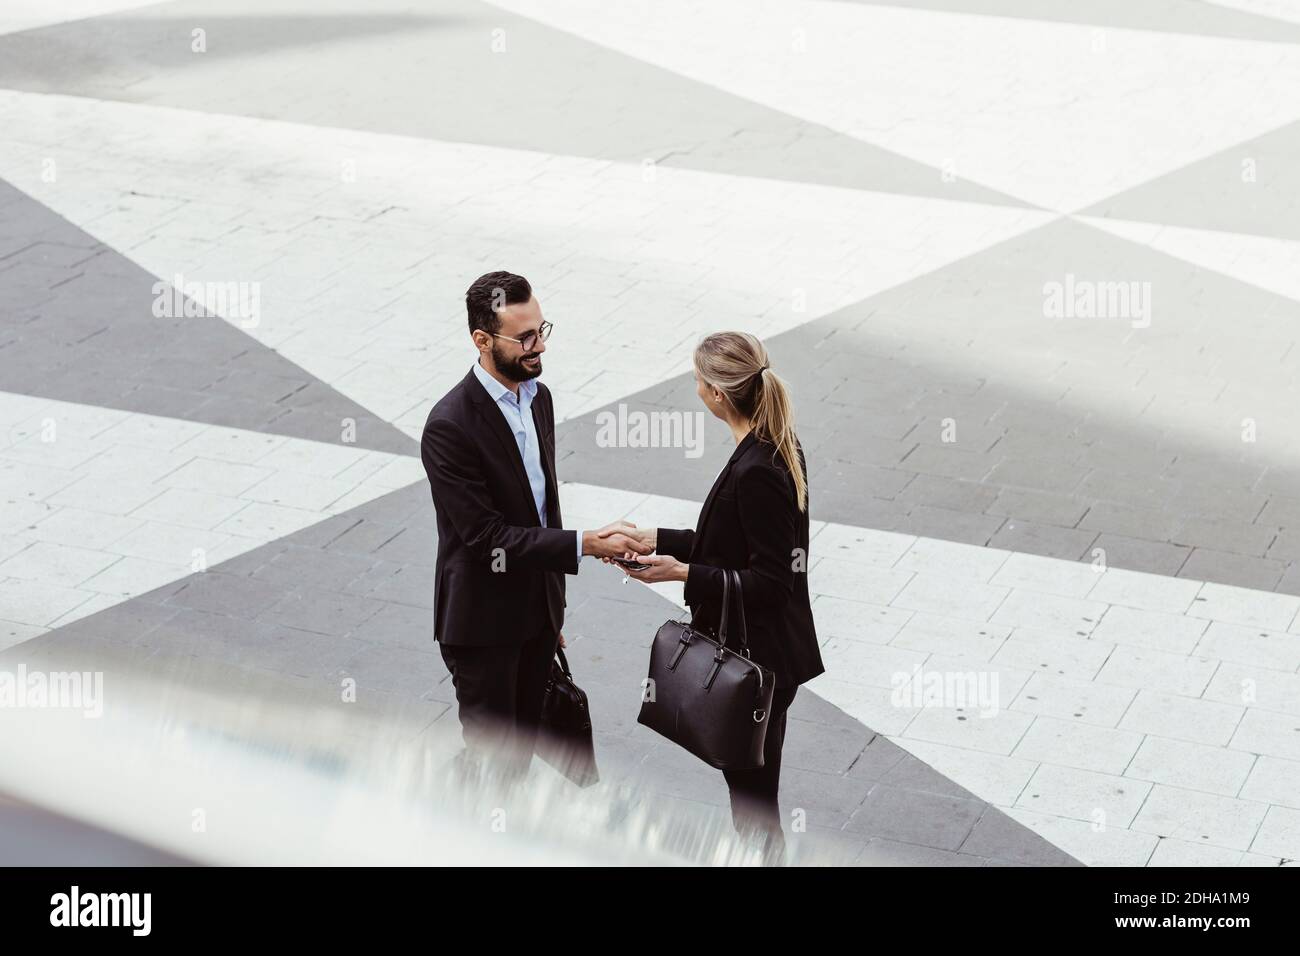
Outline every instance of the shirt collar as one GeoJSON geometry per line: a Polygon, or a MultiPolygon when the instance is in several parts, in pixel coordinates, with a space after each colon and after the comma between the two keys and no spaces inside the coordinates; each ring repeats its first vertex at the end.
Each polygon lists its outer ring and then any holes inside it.
{"type": "MultiPolygon", "coordinates": [[[[504,385],[484,369],[480,363],[476,362],[472,368],[474,375],[483,386],[494,402],[500,402],[504,397],[514,402],[514,396],[510,389],[504,385]]],[[[537,379],[530,379],[519,384],[519,403],[528,405],[537,392],[537,379]]]]}

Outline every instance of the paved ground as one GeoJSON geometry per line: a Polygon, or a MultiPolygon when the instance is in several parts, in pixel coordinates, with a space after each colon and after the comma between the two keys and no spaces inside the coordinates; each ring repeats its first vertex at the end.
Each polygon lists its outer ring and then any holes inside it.
{"type": "Polygon", "coordinates": [[[107,862],[120,866],[169,866],[186,865],[189,861],[87,826],[77,821],[55,815],[35,807],[0,797],[0,845],[3,849],[3,863],[7,866],[101,866],[107,862]]]}
{"type": "MultiPolygon", "coordinates": [[[[203,672],[210,666],[244,669],[257,679],[273,674],[296,698],[348,713],[352,705],[340,703],[340,679],[353,678],[369,712],[384,711],[455,734],[454,689],[429,634],[435,530],[426,486],[412,485],[266,545],[209,570],[118,605],[0,654],[12,667],[36,654],[56,653],[145,660],[152,669],[203,672]]],[[[821,852],[840,862],[963,865],[1071,862],[1064,853],[862,723],[810,692],[803,692],[792,710],[783,789],[788,812],[802,811],[821,852]]],[[[602,775],[609,781],[637,781],[667,797],[725,812],[726,788],[719,774],[635,723],[650,637],[679,608],[641,585],[627,586],[607,568],[591,568],[574,581],[566,622],[571,664],[591,697],[602,775]]]]}
{"type": "MultiPolygon", "coordinates": [[[[459,301],[468,278],[502,265],[532,277],[555,331],[545,377],[557,396],[567,520],[688,523],[728,446],[718,429],[707,431],[700,459],[672,449],[601,447],[601,413],[693,410],[689,349],[701,332],[741,326],[764,336],[795,394],[812,471],[813,589],[829,672],[796,701],[785,798],[850,860],[1274,865],[1300,857],[1300,704],[1300,469],[1296,342],[1300,303],[1300,16],[1276,0],[1069,5],[999,1],[639,4],[421,2],[83,3],[70,20],[22,3],[0,25],[0,423],[0,642],[8,657],[108,642],[149,657],[192,656],[335,689],[341,674],[433,723],[455,719],[427,620],[434,527],[413,443],[428,407],[468,366],[459,301]],[[977,709],[896,698],[928,673],[995,681],[977,709]],[[157,280],[183,285],[198,315],[157,316],[157,280]],[[224,301],[195,281],[256,287],[257,309],[224,301]]],[[[579,575],[570,611],[575,663],[598,708],[603,761],[680,799],[717,805],[722,783],[636,727],[630,702],[645,648],[611,632],[649,634],[675,601],[592,567],[579,575]]]]}

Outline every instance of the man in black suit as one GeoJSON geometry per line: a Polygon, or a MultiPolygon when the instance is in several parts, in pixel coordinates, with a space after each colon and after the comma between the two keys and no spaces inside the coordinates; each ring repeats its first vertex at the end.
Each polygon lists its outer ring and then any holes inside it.
{"type": "Polygon", "coordinates": [[[531,759],[549,668],[557,646],[563,646],[564,574],[576,574],[583,555],[606,557],[644,549],[637,541],[614,530],[622,521],[598,531],[563,531],[555,474],[554,413],[550,391],[538,379],[550,329],[526,278],[506,272],[491,272],[474,281],[466,293],[469,331],[479,357],[475,366],[430,411],[422,437],[422,457],[437,514],[438,546],[436,561],[435,632],[445,662],[452,675],[467,753],[473,764],[507,747],[512,769],[521,773],[531,759]]]}

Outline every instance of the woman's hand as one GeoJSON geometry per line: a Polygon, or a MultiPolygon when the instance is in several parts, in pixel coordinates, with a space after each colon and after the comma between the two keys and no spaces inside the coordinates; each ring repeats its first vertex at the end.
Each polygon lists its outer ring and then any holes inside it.
{"type": "Polygon", "coordinates": [[[685,582],[689,571],[689,566],[668,555],[640,555],[630,552],[624,558],[649,566],[644,570],[637,571],[619,565],[627,576],[646,583],[685,582]]]}

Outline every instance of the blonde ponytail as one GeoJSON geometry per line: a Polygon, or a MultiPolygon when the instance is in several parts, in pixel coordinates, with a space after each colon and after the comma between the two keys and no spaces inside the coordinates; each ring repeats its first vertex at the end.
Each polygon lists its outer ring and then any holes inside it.
{"type": "Polygon", "coordinates": [[[757,437],[773,445],[784,461],[794,483],[799,511],[807,510],[807,484],[794,427],[794,414],[786,383],[771,369],[766,349],[757,337],[745,332],[718,332],[704,338],[696,348],[694,359],[696,370],[702,380],[721,391],[733,408],[747,417],[757,437]]]}

